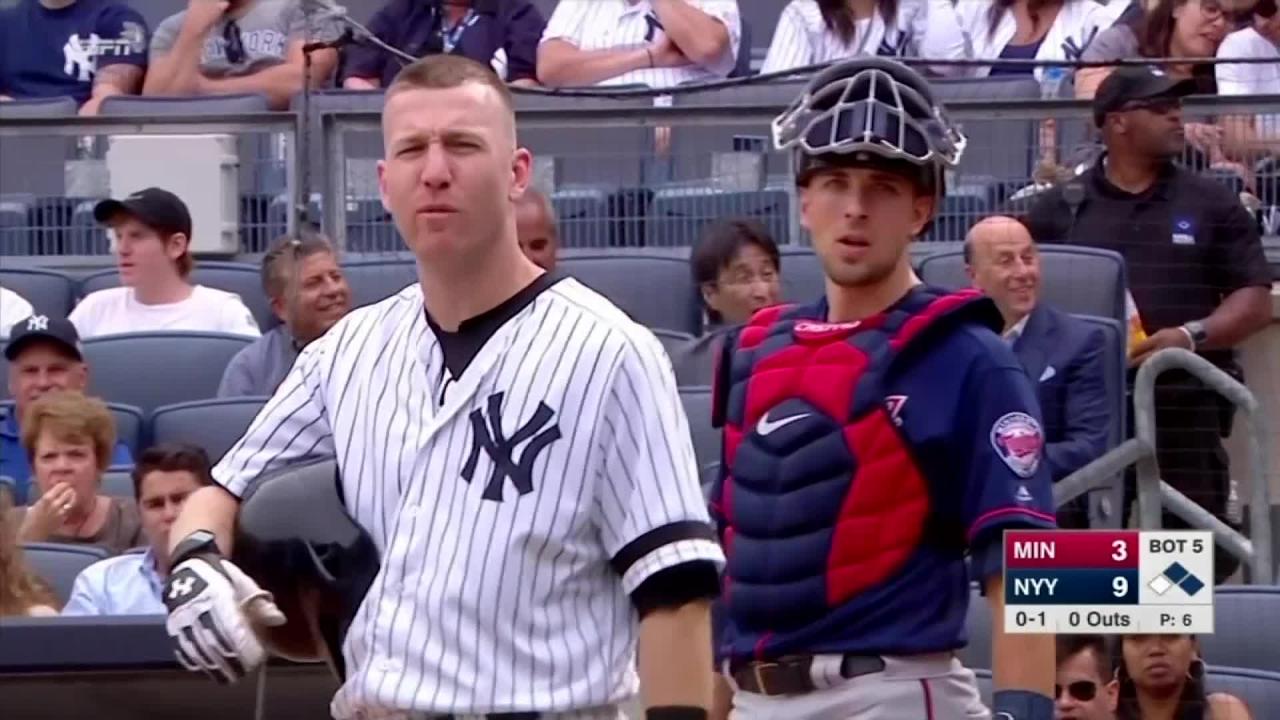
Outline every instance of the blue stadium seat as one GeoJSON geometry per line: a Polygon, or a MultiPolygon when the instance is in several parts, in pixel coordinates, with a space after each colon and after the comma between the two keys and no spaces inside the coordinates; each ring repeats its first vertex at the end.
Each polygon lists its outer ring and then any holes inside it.
{"type": "Polygon", "coordinates": [[[557,267],[605,296],[638,322],[651,328],[661,328],[693,334],[700,332],[701,312],[696,289],[693,284],[687,261],[674,256],[645,252],[616,251],[561,257],[557,267]]]}
{"type": "MultiPolygon", "coordinates": [[[[144,441],[144,416],[141,410],[134,406],[118,403],[107,402],[107,406],[114,419],[117,440],[128,448],[132,456],[136,457],[144,441]]],[[[6,416],[13,408],[14,402],[6,399],[0,402],[0,417],[6,416]]],[[[8,369],[1,366],[0,369],[8,369]]]]}
{"type": "Polygon", "coordinates": [[[719,220],[729,218],[753,219],[762,222],[776,241],[784,242],[790,235],[790,197],[784,189],[768,189],[752,192],[727,192],[705,187],[688,188],[663,188],[655,191],[646,224],[646,246],[695,245],[709,225],[719,220]]]}
{"type": "MultiPolygon", "coordinates": [[[[1280,717],[1280,672],[1217,666],[1211,663],[1208,667],[1205,688],[1207,693],[1223,692],[1231,694],[1245,702],[1255,720],[1270,719],[1280,717]]],[[[1277,667],[1273,660],[1272,668],[1277,667]]]]}
{"type": "MultiPolygon", "coordinates": [[[[249,263],[197,260],[190,278],[194,283],[237,294],[245,305],[250,309],[261,328],[268,329],[277,325],[279,321],[271,310],[270,303],[262,287],[260,267],[249,263]]],[[[120,286],[119,271],[113,268],[95,272],[85,276],[80,282],[79,295],[83,297],[96,291],[120,286]]]]}
{"type": "Polygon", "coordinates": [[[418,281],[416,263],[409,253],[402,253],[393,257],[373,260],[348,261],[342,263],[342,269],[351,290],[352,306],[359,307],[376,303],[399,292],[407,286],[418,281]]]}
{"type": "MultiPolygon", "coordinates": [[[[1127,339],[1126,326],[1116,319],[1077,314],[1077,317],[1103,331],[1105,339],[1104,352],[1104,383],[1107,396],[1111,402],[1110,418],[1108,432],[1107,450],[1115,448],[1122,442],[1127,424],[1127,358],[1126,351],[1127,339]]],[[[1123,489],[1121,478],[1117,477],[1111,491],[1095,491],[1090,494],[1090,507],[1091,527],[1119,529],[1122,525],[1123,489]]]]}
{"type": "Polygon", "coordinates": [[[212,462],[216,463],[243,434],[266,402],[266,397],[245,397],[241,398],[223,398],[189,402],[160,407],[153,412],[150,419],[151,439],[155,445],[178,442],[194,444],[204,449],[212,462]]]}
{"type": "Polygon", "coordinates": [[[610,226],[607,214],[607,198],[609,191],[601,187],[558,188],[550,197],[557,219],[560,246],[564,248],[585,247],[597,247],[607,244],[609,240],[610,226]]]}
{"type": "Polygon", "coordinates": [[[28,193],[8,193],[0,195],[0,256],[26,255],[33,254],[31,233],[29,227],[30,209],[34,202],[34,196],[28,193]]]}
{"type": "Polygon", "coordinates": [[[126,467],[116,466],[108,468],[102,475],[100,489],[101,494],[111,497],[134,499],[136,495],[133,487],[132,472],[132,466],[126,467]]]}
{"type": "Polygon", "coordinates": [[[65,602],[70,596],[75,579],[83,569],[108,556],[106,551],[95,546],[51,543],[23,543],[23,551],[28,565],[36,575],[47,582],[61,602],[65,602]]]}
{"type": "MultiPolygon", "coordinates": [[[[1280,669],[1280,586],[1231,586],[1219,586],[1215,591],[1214,604],[1215,633],[1198,636],[1202,655],[1211,666],[1227,666],[1275,671],[1280,669]]],[[[1280,717],[1280,707],[1275,714],[1266,717],[1280,717]]],[[[1255,708],[1255,717],[1264,717],[1258,714],[1255,708]]]]}
{"type": "MultiPolygon", "coordinates": [[[[1113,251],[1079,246],[1046,245],[1041,245],[1042,300],[1065,312],[1111,318],[1125,322],[1126,269],[1123,258],[1113,251]]],[[[947,288],[963,288],[971,285],[966,273],[961,249],[954,249],[929,255],[919,265],[920,277],[927,283],[947,288]]]]}
{"type": "Polygon", "coordinates": [[[711,425],[712,401],[712,391],[710,387],[700,386],[681,387],[679,392],[691,432],[693,445],[699,468],[704,468],[709,465],[720,461],[721,449],[721,433],[711,425]]]}
{"type": "Polygon", "coordinates": [[[69,276],[53,270],[16,268],[0,268],[0,286],[16,292],[30,302],[37,313],[51,316],[66,317],[74,306],[76,282],[69,276]]]}
{"type": "Polygon", "coordinates": [[[232,357],[252,341],[248,337],[218,333],[191,332],[150,332],[96,337],[83,341],[84,358],[91,368],[89,392],[110,401],[131,404],[148,413],[161,406],[214,397],[226,366],[232,357]]]}
{"type": "Polygon", "coordinates": [[[76,210],[87,199],[59,196],[43,196],[36,199],[30,210],[30,226],[29,237],[33,253],[43,255],[75,255],[88,254],[90,249],[77,242],[81,239],[73,230],[74,215],[76,210]]]}

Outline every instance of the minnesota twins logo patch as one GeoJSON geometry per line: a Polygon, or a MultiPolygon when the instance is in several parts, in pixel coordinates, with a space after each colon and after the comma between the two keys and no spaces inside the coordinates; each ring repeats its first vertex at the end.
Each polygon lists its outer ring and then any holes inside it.
{"type": "Polygon", "coordinates": [[[995,422],[990,433],[990,440],[992,447],[1005,464],[1019,477],[1030,478],[1035,474],[1040,462],[1043,446],[1043,434],[1039,422],[1028,414],[1020,412],[1012,412],[1004,415],[995,422]]]}

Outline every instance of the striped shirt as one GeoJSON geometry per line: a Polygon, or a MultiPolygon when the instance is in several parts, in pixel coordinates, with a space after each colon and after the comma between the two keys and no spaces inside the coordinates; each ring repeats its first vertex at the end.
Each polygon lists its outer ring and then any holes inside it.
{"type": "Polygon", "coordinates": [[[305,349],[274,397],[214,470],[216,480],[239,497],[265,472],[309,455],[336,456],[348,509],[375,540],[383,563],[347,634],[343,649],[349,675],[331,705],[336,718],[400,717],[404,711],[453,713],[601,711],[573,717],[617,717],[611,706],[634,695],[637,619],[628,594],[659,570],[699,559],[723,563],[702,498],[692,444],[670,365],[657,339],[602,297],[571,278],[546,285],[496,330],[455,378],[446,367],[441,341],[426,319],[421,288],[415,284],[379,304],[357,309],[305,349]]]}
{"type": "Polygon", "coordinates": [[[918,48],[925,34],[928,8],[924,0],[901,0],[896,15],[887,23],[878,10],[870,17],[857,22],[855,36],[847,43],[827,27],[816,0],[792,0],[782,12],[761,72],[768,73],[861,56],[905,57],[918,55],[918,48]]]}
{"type": "MultiPolygon", "coordinates": [[[[558,3],[542,36],[542,42],[555,39],[563,40],[584,51],[646,47],[661,39],[665,34],[657,14],[647,0],[632,3],[627,0],[572,1],[558,3]]],[[[597,83],[602,86],[638,84],[656,88],[672,87],[686,82],[724,79],[735,67],[740,42],[741,24],[737,0],[686,0],[692,5],[723,23],[728,31],[730,43],[725,53],[714,64],[707,66],[693,64],[672,68],[646,68],[627,72],[597,83]]]]}

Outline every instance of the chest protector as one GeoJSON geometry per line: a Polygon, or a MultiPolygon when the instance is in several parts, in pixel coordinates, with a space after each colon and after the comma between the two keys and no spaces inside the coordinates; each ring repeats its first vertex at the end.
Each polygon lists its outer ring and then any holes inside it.
{"type": "MultiPolygon", "coordinates": [[[[737,343],[722,357],[715,390],[716,421],[724,426],[723,457],[726,475],[718,505],[728,563],[725,575],[726,607],[740,627],[761,629],[803,625],[897,574],[925,539],[934,510],[929,487],[898,425],[905,398],[887,396],[886,376],[905,352],[921,350],[935,334],[977,317],[987,321],[995,308],[974,290],[948,294],[920,286],[892,310],[859,322],[831,324],[802,317],[796,308],[784,306],[761,311],[741,330],[737,343]]],[[[912,398],[912,411],[927,412],[928,397],[912,398]]]]}

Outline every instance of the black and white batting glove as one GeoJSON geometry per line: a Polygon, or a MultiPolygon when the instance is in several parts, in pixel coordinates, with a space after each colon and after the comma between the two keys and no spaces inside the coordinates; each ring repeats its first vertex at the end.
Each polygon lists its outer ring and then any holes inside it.
{"type": "Polygon", "coordinates": [[[285,618],[268,593],[231,562],[209,552],[194,555],[182,553],[180,545],[177,564],[166,580],[163,599],[168,609],[166,629],[173,643],[178,661],[188,670],[203,672],[220,683],[234,682],[259,666],[265,660],[265,649],[253,630],[253,626],[278,626],[284,624],[285,618]]]}

